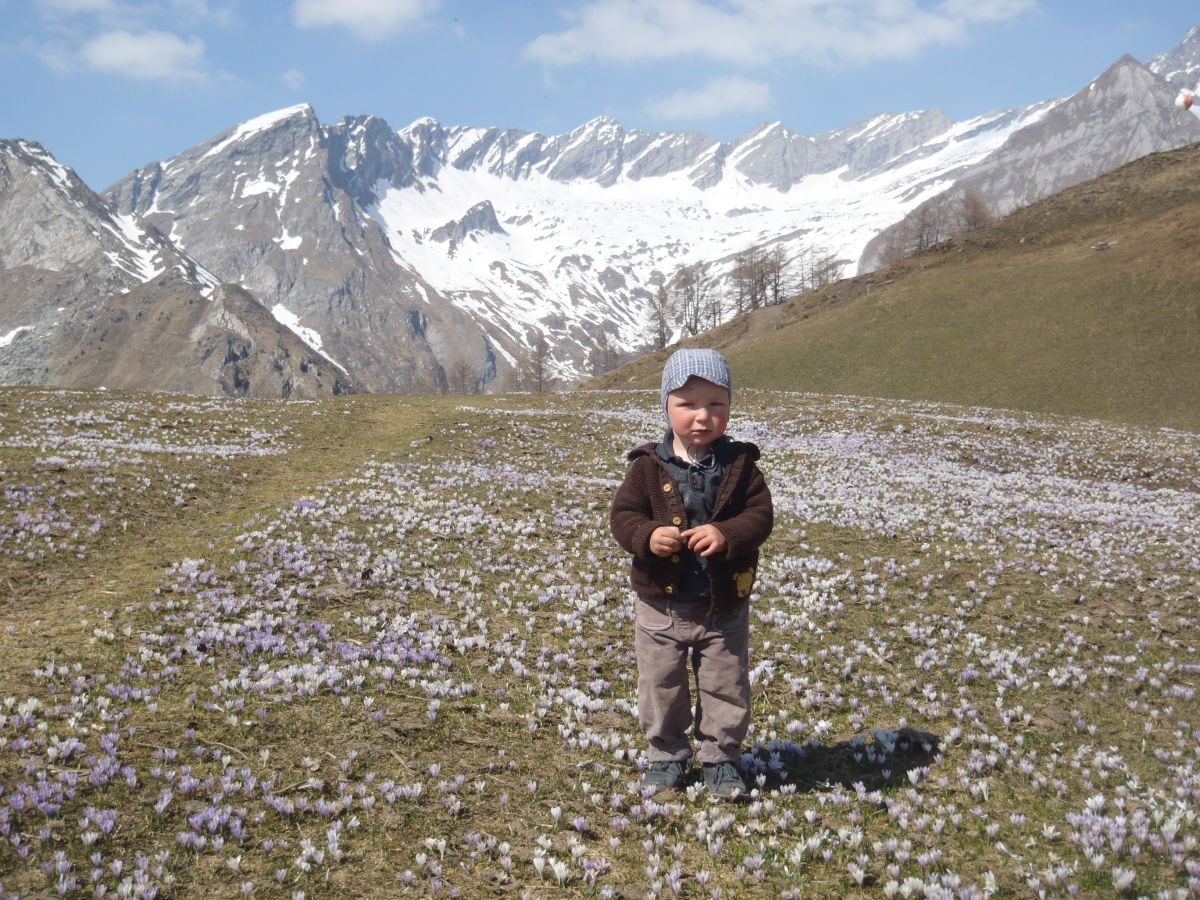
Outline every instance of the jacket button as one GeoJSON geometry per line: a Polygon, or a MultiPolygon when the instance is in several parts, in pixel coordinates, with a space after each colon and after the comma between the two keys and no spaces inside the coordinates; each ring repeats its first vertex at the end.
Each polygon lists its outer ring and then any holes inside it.
{"type": "Polygon", "coordinates": [[[680,556],[677,554],[673,554],[670,559],[672,563],[680,563],[680,556]]]}
{"type": "Polygon", "coordinates": [[[663,483],[662,490],[666,493],[672,492],[672,485],[668,483],[663,483]]]}
{"type": "Polygon", "coordinates": [[[674,525],[678,526],[682,524],[682,518],[676,515],[672,520],[674,525]]]}
{"type": "Polygon", "coordinates": [[[664,588],[664,592],[669,595],[674,594],[674,586],[668,585],[664,588]]]}

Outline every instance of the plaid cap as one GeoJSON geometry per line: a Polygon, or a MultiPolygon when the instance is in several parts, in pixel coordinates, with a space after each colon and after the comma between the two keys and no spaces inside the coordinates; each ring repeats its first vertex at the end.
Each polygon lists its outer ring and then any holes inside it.
{"type": "Polygon", "coordinates": [[[683,348],[674,352],[665,365],[662,376],[661,397],[662,407],[665,413],[669,393],[685,385],[689,377],[695,376],[727,389],[732,400],[732,377],[730,368],[725,358],[717,351],[710,349],[683,348]]]}

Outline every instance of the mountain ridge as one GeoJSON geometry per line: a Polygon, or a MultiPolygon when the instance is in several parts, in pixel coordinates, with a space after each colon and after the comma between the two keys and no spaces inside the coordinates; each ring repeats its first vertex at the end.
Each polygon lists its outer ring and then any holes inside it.
{"type": "MultiPolygon", "coordinates": [[[[680,271],[693,266],[724,305],[713,320],[727,319],[739,309],[738,265],[743,253],[772,251],[792,261],[821,258],[826,274],[865,272],[882,264],[899,231],[933,204],[971,191],[999,215],[1148,153],[1200,140],[1200,119],[1173,106],[1173,85],[1200,71],[1200,31],[1194,29],[1182,45],[1154,60],[1174,81],[1125,56],[1075,95],[953,122],[940,110],[879,114],[824,135],[805,136],[768,121],[729,143],[695,132],[645,133],[601,115],[563,135],[549,136],[512,129],[447,126],[424,116],[397,131],[377,116],[360,115],[323,125],[309,104],[298,104],[245,121],[177,155],[138,168],[105,191],[102,198],[117,220],[153,230],[217,280],[241,287],[323,360],[371,391],[470,391],[524,388],[534,383],[571,384],[593,371],[599,359],[633,355],[646,349],[648,310],[661,289],[677,290],[680,271]]],[[[27,325],[12,308],[0,307],[0,335],[27,325]]],[[[673,341],[694,327],[679,317],[669,324],[673,341]]]]}
{"type": "MultiPolygon", "coordinates": [[[[796,298],[783,306],[757,311],[690,341],[718,348],[730,359],[740,387],[931,401],[1086,417],[1143,426],[1200,431],[1200,308],[1200,269],[1187,256],[1200,239],[1200,142],[1175,150],[1150,154],[886,268],[862,274],[796,298]]],[[[654,388],[670,347],[583,383],[586,389],[654,388]]]]}
{"type": "Polygon", "coordinates": [[[178,392],[240,396],[309,397],[362,389],[353,377],[307,346],[290,330],[275,322],[257,300],[235,285],[225,285],[150,224],[114,212],[69,170],[33,141],[0,141],[0,344],[0,383],[125,388],[152,388],[178,392]]]}
{"type": "MultiPolygon", "coordinates": [[[[637,353],[645,337],[647,304],[683,265],[703,263],[718,282],[729,282],[737,254],[753,246],[780,246],[788,255],[829,254],[849,272],[879,265],[879,248],[890,228],[953,183],[983,195],[998,215],[1148,152],[1200,139],[1200,121],[1174,108],[1171,88],[1143,65],[1125,56],[1079,94],[953,123],[940,110],[878,115],[825,135],[802,136],[778,122],[764,123],[731,143],[690,132],[652,134],[625,129],[612,117],[597,117],[563,135],[549,136],[511,129],[446,126],[425,116],[395,131],[378,117],[348,117],[331,126],[318,123],[310,107],[297,107],[227,132],[169,162],[168,177],[155,180],[165,201],[133,197],[126,178],[106,194],[117,209],[132,215],[172,213],[168,228],[225,279],[237,278],[271,307],[279,303],[322,337],[333,358],[364,377],[371,390],[409,390],[423,386],[387,372],[387,362],[361,352],[364,345],[386,344],[391,358],[431,362],[435,389],[449,389],[449,371],[469,369],[472,389],[509,388],[541,338],[549,343],[548,365],[565,384],[583,375],[597,346],[614,345],[623,353],[637,353]],[[263,252],[263,266],[288,275],[275,277],[225,247],[231,213],[222,197],[238,199],[239,187],[227,179],[219,186],[195,165],[238,148],[279,186],[292,174],[286,153],[263,148],[270,133],[289,130],[312,148],[310,184],[343,192],[370,233],[353,238],[373,303],[389,310],[390,321],[428,320],[430,329],[405,333],[366,320],[355,323],[357,335],[338,327],[334,287],[289,261],[279,222],[292,214],[281,186],[274,209],[262,210],[260,226],[275,228],[278,251],[263,252]],[[1095,86],[1111,84],[1131,95],[1119,116],[1105,118],[1095,86]],[[495,212],[495,222],[476,220],[485,203],[495,212]],[[1057,151],[1069,142],[1079,148],[1074,155],[1057,151]]],[[[343,204],[305,188],[310,207],[286,233],[318,235],[314,222],[329,209],[348,214],[343,204]]],[[[227,158],[217,174],[226,176],[239,161],[227,158]]]]}

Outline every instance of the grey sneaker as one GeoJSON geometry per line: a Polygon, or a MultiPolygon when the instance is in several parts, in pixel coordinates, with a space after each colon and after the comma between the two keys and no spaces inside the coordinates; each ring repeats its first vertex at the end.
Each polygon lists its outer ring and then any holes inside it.
{"type": "Polygon", "coordinates": [[[718,763],[704,765],[704,782],[707,789],[716,797],[727,799],[735,799],[739,797],[748,795],[748,789],[737,768],[732,762],[726,761],[718,763]]]}
{"type": "Polygon", "coordinates": [[[653,788],[657,791],[664,790],[678,790],[683,788],[685,772],[684,765],[681,761],[658,761],[650,764],[643,778],[643,785],[653,788]]]}

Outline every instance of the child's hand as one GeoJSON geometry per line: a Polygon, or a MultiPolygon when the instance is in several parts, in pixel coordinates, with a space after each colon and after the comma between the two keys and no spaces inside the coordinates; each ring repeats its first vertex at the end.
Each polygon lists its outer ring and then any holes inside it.
{"type": "Polygon", "coordinates": [[[728,545],[727,539],[722,531],[711,522],[694,528],[689,529],[680,533],[680,537],[692,551],[703,557],[709,557],[724,553],[728,545]]]}
{"type": "Polygon", "coordinates": [[[684,540],[679,529],[674,526],[660,526],[651,533],[649,544],[650,549],[656,556],[666,557],[679,551],[684,545],[684,540]]]}

